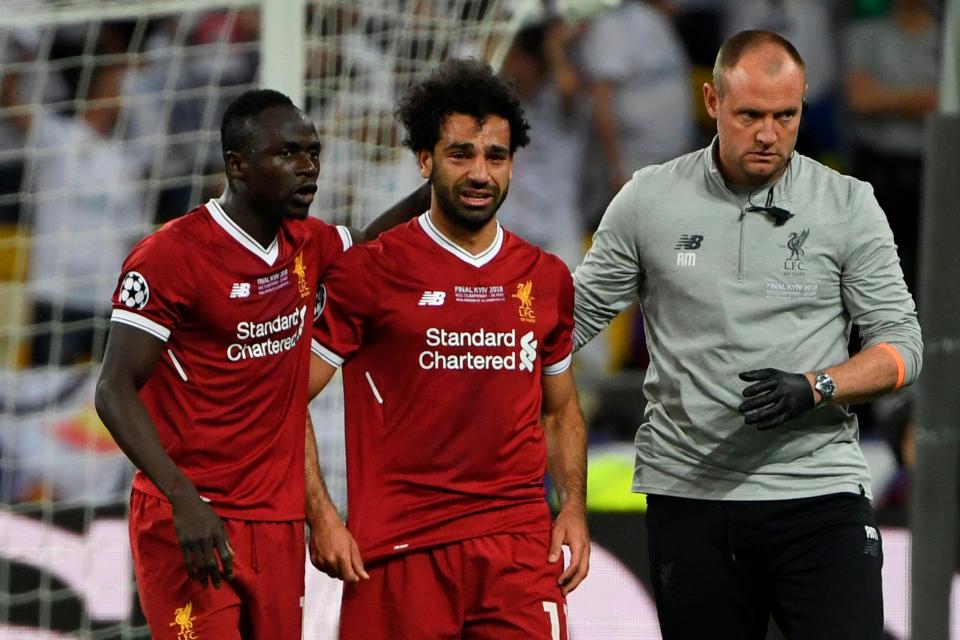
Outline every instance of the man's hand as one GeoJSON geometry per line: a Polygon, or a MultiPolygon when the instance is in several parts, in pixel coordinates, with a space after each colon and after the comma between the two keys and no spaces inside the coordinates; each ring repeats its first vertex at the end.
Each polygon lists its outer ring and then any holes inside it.
{"type": "Polygon", "coordinates": [[[558,583],[564,595],[570,594],[587,576],[589,569],[590,543],[585,513],[582,507],[575,508],[571,507],[561,510],[552,527],[550,548],[548,555],[548,562],[553,563],[562,560],[562,545],[568,546],[571,554],[570,563],[559,579],[558,583]]]}
{"type": "Polygon", "coordinates": [[[233,579],[233,552],[226,534],[221,519],[194,491],[191,495],[172,501],[174,526],[178,537],[188,575],[197,580],[205,587],[211,582],[216,589],[221,587],[221,578],[233,579]]]}
{"type": "Polygon", "coordinates": [[[312,564],[318,569],[331,577],[350,582],[358,582],[362,579],[369,579],[369,575],[365,571],[359,549],[354,539],[338,515],[333,511],[325,513],[314,522],[310,522],[309,554],[312,564]]]}
{"type": "Polygon", "coordinates": [[[739,411],[744,414],[745,423],[755,425],[758,430],[765,430],[782,424],[805,413],[814,407],[815,403],[814,391],[807,377],[803,374],[790,373],[768,368],[743,372],[739,374],[741,380],[755,383],[743,389],[743,396],[747,398],[739,407],[739,411]]]}

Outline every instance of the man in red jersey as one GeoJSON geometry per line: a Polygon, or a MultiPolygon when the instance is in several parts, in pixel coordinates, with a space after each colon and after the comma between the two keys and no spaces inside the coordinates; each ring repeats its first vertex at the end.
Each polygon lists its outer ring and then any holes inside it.
{"type": "Polygon", "coordinates": [[[507,194],[515,149],[526,144],[528,127],[514,92],[484,64],[473,60],[450,60],[411,90],[398,109],[423,175],[432,185],[432,203],[428,212],[339,258],[325,278],[326,305],[316,324],[310,393],[323,387],[339,365],[344,364],[349,526],[345,529],[320,488],[308,485],[308,510],[319,504],[326,524],[311,531],[311,558],[320,569],[345,581],[339,637],[350,640],[448,638],[493,640],[566,638],[565,597],[588,572],[589,544],[585,514],[585,431],[571,371],[573,294],[571,274],[561,261],[500,227],[494,214],[507,194]],[[547,466],[559,492],[561,511],[553,523],[545,500],[543,480],[547,466]],[[570,546],[571,564],[563,569],[561,545],[570,546]]]}
{"type": "MultiPolygon", "coordinates": [[[[317,306],[317,284],[332,260],[353,244],[350,230],[307,217],[319,170],[320,141],[311,120],[280,92],[261,90],[244,93],[225,110],[221,130],[227,185],[224,195],[171,222],[139,243],[126,259],[113,302],[112,325],[96,395],[96,409],[121,448],[139,468],[131,494],[130,536],[139,595],[153,638],[271,638],[300,640],[304,575],[305,442],[312,443],[313,432],[305,432],[310,336],[317,306]]],[[[382,215],[372,226],[371,233],[387,223],[382,215]]]]}

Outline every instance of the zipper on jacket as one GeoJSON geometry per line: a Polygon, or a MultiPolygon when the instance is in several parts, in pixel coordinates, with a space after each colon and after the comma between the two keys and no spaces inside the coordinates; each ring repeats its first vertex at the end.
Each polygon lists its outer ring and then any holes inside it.
{"type": "Polygon", "coordinates": [[[739,247],[738,258],[737,281],[742,282],[744,278],[743,263],[744,265],[744,238],[745,216],[745,210],[741,204],[739,220],[739,247]]]}

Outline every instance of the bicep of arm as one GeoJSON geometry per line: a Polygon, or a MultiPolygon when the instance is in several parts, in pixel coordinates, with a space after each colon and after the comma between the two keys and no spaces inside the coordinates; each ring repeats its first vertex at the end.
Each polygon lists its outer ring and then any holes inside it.
{"type": "Polygon", "coordinates": [[[99,415],[121,449],[135,465],[145,473],[168,498],[194,490],[163,449],[154,424],[137,392],[146,382],[161,356],[164,342],[140,329],[114,322],[109,336],[104,360],[96,390],[95,406],[99,415]]]}
{"type": "Polygon", "coordinates": [[[143,386],[159,360],[165,343],[147,332],[125,324],[113,322],[111,328],[97,386],[97,398],[104,394],[108,395],[115,389],[123,393],[132,389],[134,393],[143,386]]]}
{"type": "Polygon", "coordinates": [[[335,367],[314,353],[311,357],[308,388],[308,398],[311,400],[325,388],[336,371],[335,367]]]}
{"type": "Polygon", "coordinates": [[[576,390],[571,367],[556,375],[543,375],[541,384],[543,392],[542,409],[541,413],[545,417],[557,417],[564,412],[573,409],[579,412],[579,408],[577,403],[576,390]]]}

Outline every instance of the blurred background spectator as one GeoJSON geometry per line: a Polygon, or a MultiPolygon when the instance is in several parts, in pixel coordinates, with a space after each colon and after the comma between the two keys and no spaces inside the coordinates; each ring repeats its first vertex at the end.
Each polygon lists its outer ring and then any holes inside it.
{"type": "Polygon", "coordinates": [[[580,91],[580,78],[568,59],[568,28],[559,21],[525,27],[517,35],[503,63],[501,74],[514,82],[531,128],[531,143],[521,151],[513,172],[509,196],[497,217],[507,228],[528,240],[560,256],[572,270],[578,264],[584,252],[584,230],[579,208],[582,172],[584,168],[585,146],[590,125],[585,98],[580,91]]]}
{"type": "MultiPolygon", "coordinates": [[[[24,184],[32,239],[28,275],[28,289],[32,302],[31,322],[34,330],[30,357],[35,364],[69,364],[89,356],[101,347],[94,344],[97,332],[103,334],[117,271],[132,244],[149,229],[141,188],[145,172],[143,159],[130,153],[115,135],[119,114],[122,67],[111,65],[94,68],[78,90],[82,97],[76,113],[60,113],[49,107],[20,111],[12,118],[27,144],[24,184]]],[[[0,100],[1,106],[12,107],[22,103],[16,76],[10,76],[0,100]]]]}
{"type": "Polygon", "coordinates": [[[607,203],[634,172],[647,165],[667,161],[694,148],[693,96],[687,54],[662,2],[627,0],[617,8],[598,15],[589,25],[581,47],[580,56],[591,103],[594,134],[588,151],[590,160],[584,163],[583,177],[585,181],[583,208],[589,230],[595,228],[607,203]]]}
{"type": "Polygon", "coordinates": [[[891,10],[888,14],[853,23],[846,34],[844,92],[848,106],[853,116],[852,139],[853,175],[871,183],[894,233],[908,286],[916,294],[917,251],[921,178],[921,160],[924,141],[923,118],[936,108],[940,57],[939,47],[940,27],[935,10],[928,0],[893,0],[891,10]]]}

